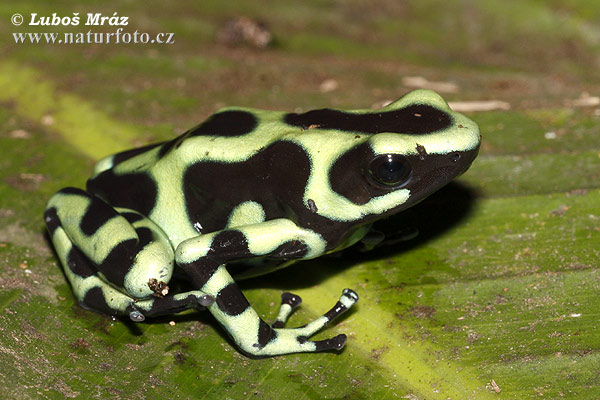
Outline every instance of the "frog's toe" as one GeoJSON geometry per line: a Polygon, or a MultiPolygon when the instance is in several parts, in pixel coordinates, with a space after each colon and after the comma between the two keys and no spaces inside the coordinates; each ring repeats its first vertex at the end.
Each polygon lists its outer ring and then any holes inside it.
{"type": "Polygon", "coordinates": [[[359,298],[356,292],[351,289],[344,289],[340,298],[332,308],[320,317],[300,328],[296,328],[299,334],[306,337],[310,337],[325,327],[332,321],[353,306],[357,302],[359,298]]]}
{"type": "Polygon", "coordinates": [[[344,289],[340,298],[336,305],[323,316],[327,317],[329,320],[329,322],[337,317],[346,311],[354,305],[359,299],[358,293],[351,289],[347,288],[344,289]]]}
{"type": "Polygon", "coordinates": [[[275,321],[271,324],[272,328],[283,328],[289,317],[297,307],[301,304],[302,300],[300,296],[288,292],[284,292],[281,296],[281,304],[278,315],[275,321]]]}
{"type": "Polygon", "coordinates": [[[203,310],[212,305],[215,300],[214,296],[208,295],[200,291],[190,291],[182,293],[172,294],[161,297],[154,296],[148,299],[136,300],[135,304],[132,304],[127,307],[126,312],[132,321],[137,322],[143,322],[146,317],[153,317],[178,313],[188,309],[203,310]]]}
{"type": "Polygon", "coordinates": [[[202,296],[198,296],[197,301],[199,306],[206,308],[210,306],[214,303],[215,299],[213,296],[207,295],[200,295],[202,296]]]}
{"type": "Polygon", "coordinates": [[[145,317],[143,313],[136,309],[133,309],[129,311],[129,318],[134,322],[143,322],[145,319],[145,317]]]}
{"type": "Polygon", "coordinates": [[[345,345],[347,338],[346,334],[340,334],[335,337],[323,340],[316,341],[312,342],[315,344],[315,351],[325,351],[332,350],[339,351],[343,349],[345,345]]]}
{"type": "Polygon", "coordinates": [[[292,309],[296,309],[302,302],[302,301],[301,297],[295,294],[288,292],[283,292],[281,296],[282,305],[286,304],[292,307],[292,309]]]}

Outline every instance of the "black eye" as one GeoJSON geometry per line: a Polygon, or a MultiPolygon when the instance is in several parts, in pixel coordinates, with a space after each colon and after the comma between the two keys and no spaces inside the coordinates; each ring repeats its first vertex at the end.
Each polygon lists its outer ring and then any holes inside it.
{"type": "Polygon", "coordinates": [[[412,174],[412,169],[405,157],[395,154],[389,154],[376,157],[371,163],[369,167],[369,175],[377,184],[392,187],[398,187],[408,183],[412,174]]]}

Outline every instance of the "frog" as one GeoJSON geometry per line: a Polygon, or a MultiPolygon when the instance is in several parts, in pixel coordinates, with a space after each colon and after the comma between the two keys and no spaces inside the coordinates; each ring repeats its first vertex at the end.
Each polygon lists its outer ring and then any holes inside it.
{"type": "Polygon", "coordinates": [[[171,140],[121,152],[99,160],[84,190],[68,186],[49,198],[44,217],[50,238],[77,302],[85,308],[138,322],[191,309],[209,311],[243,355],[258,358],[294,353],[339,352],[347,341],[346,333],[315,341],[311,338],[359,301],[356,291],[345,288],[331,309],[302,327],[286,328],[287,320],[302,301],[299,295],[283,292],[275,320],[268,324],[251,305],[238,285],[240,279],[259,277],[297,262],[333,254],[364,242],[370,250],[386,240],[371,232],[374,223],[415,205],[466,171],[478,154],[481,138],[477,124],[467,117],[452,110],[441,96],[430,90],[415,90],[378,109],[343,110],[330,108],[296,112],[275,111],[238,107],[224,107],[200,124],[171,140]],[[186,282],[187,286],[174,285],[175,280],[186,282]]]}

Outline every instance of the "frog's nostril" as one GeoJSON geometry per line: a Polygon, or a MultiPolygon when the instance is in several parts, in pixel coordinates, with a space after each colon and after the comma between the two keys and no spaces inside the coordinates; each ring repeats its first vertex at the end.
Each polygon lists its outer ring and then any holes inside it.
{"type": "Polygon", "coordinates": [[[451,161],[454,162],[458,162],[461,158],[461,154],[457,152],[458,153],[453,153],[450,157],[451,161]]]}

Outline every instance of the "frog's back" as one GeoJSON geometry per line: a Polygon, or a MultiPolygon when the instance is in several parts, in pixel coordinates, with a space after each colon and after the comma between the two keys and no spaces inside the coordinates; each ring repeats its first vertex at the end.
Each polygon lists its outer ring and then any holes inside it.
{"type": "MultiPolygon", "coordinates": [[[[241,189],[242,185],[251,189],[250,181],[256,183],[258,171],[275,167],[264,164],[265,157],[254,157],[275,144],[278,154],[287,154],[288,160],[293,154],[282,147],[280,139],[290,133],[291,128],[282,122],[285,113],[278,112],[238,108],[228,108],[220,111],[201,124],[170,141],[156,144],[115,154],[99,161],[87,186],[87,190],[115,206],[135,210],[152,219],[168,232],[172,228],[173,233],[168,235],[176,242],[201,233],[226,228],[231,212],[240,204],[243,197],[253,197],[241,189]]],[[[237,214],[237,223],[253,222],[256,216],[251,216],[247,222],[237,214]]]]}
{"type": "Polygon", "coordinates": [[[176,138],[167,142],[157,143],[138,148],[128,150],[111,155],[99,161],[95,166],[92,179],[104,172],[110,170],[116,170],[120,171],[131,170],[141,171],[149,169],[162,160],[180,161],[187,164],[192,163],[196,160],[200,161],[213,160],[223,162],[227,160],[239,160],[259,150],[266,145],[277,140],[287,133],[284,125],[280,123],[285,113],[246,108],[237,108],[229,107],[221,110],[199,125],[187,131],[176,138]],[[186,149],[184,152],[177,151],[184,145],[186,149]],[[202,148],[206,151],[197,151],[202,148]]]}

